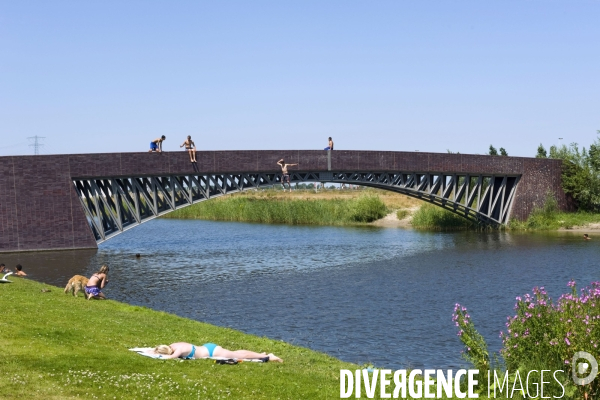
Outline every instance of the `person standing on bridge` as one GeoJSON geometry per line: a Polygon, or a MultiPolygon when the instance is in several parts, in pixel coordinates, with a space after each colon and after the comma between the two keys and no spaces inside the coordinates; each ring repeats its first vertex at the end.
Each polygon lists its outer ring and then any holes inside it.
{"type": "Polygon", "coordinates": [[[188,152],[190,157],[190,161],[193,163],[196,163],[196,148],[195,144],[192,140],[190,135],[188,135],[187,138],[180,147],[180,148],[185,146],[185,148],[188,152]]]}
{"type": "Polygon", "coordinates": [[[328,141],[328,148],[327,146],[324,150],[330,151],[334,150],[334,143],[331,136],[330,138],[329,136],[328,141]]]}
{"type": "Polygon", "coordinates": [[[161,137],[154,140],[150,142],[150,148],[149,152],[162,152],[162,142],[167,139],[166,138],[165,135],[162,135],[161,137]]]}
{"type": "Polygon", "coordinates": [[[287,169],[287,168],[292,166],[296,166],[298,164],[286,164],[283,158],[276,163],[281,167],[282,171],[282,176],[281,183],[283,187],[284,192],[285,190],[285,181],[287,180],[289,188],[290,193],[291,191],[291,186],[289,173],[287,169]]]}

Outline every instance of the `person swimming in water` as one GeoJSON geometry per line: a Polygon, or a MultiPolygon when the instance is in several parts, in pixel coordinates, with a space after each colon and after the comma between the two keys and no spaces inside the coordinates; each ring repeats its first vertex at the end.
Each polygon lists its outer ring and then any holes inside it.
{"type": "Polygon", "coordinates": [[[16,272],[13,274],[16,276],[27,276],[27,275],[22,269],[21,263],[16,266],[16,272]]]}
{"type": "Polygon", "coordinates": [[[161,355],[165,358],[200,359],[210,357],[218,357],[230,359],[263,359],[268,358],[267,361],[278,362],[283,362],[283,360],[271,353],[259,353],[247,350],[243,350],[231,351],[213,343],[207,343],[201,346],[196,346],[190,343],[182,342],[178,342],[170,345],[159,345],[154,348],[154,353],[161,355]]]}

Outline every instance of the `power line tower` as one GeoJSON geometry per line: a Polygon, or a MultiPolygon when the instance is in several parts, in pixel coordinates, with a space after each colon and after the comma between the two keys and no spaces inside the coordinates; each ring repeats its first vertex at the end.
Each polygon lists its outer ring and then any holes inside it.
{"type": "Polygon", "coordinates": [[[39,155],[39,148],[43,147],[43,144],[39,143],[42,141],[39,139],[45,139],[45,137],[41,137],[36,135],[37,136],[32,137],[28,137],[29,140],[33,140],[33,143],[28,145],[30,146],[28,147],[33,147],[34,149],[34,153],[35,155],[39,155]]]}

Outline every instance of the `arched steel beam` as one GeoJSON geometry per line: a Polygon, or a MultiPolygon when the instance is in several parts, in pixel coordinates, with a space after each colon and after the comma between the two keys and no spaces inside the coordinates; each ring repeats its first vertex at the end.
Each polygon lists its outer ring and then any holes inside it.
{"type": "MultiPolygon", "coordinates": [[[[102,242],[140,224],[170,212],[202,201],[245,190],[281,184],[281,175],[270,172],[260,173],[208,174],[122,177],[74,178],[73,183],[97,243],[102,242]]],[[[298,172],[294,171],[290,173],[291,183],[325,182],[353,184],[397,192],[432,203],[478,224],[486,226],[499,226],[508,223],[512,204],[520,176],[514,175],[480,175],[408,172],[372,172],[358,171],[298,172]]]]}

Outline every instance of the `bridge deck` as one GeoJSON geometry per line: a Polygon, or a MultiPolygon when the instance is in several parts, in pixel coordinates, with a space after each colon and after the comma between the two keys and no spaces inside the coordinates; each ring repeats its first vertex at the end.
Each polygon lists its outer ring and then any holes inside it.
{"type": "Polygon", "coordinates": [[[73,184],[73,179],[182,175],[199,173],[245,173],[256,172],[275,173],[280,171],[275,162],[284,157],[286,162],[298,164],[292,170],[308,172],[339,171],[383,172],[410,171],[420,173],[512,175],[520,177],[512,209],[512,218],[525,219],[535,207],[543,204],[548,192],[554,195],[563,209],[568,205],[561,187],[561,160],[459,154],[407,152],[362,151],[280,150],[264,151],[201,151],[197,153],[197,171],[190,162],[186,152],[89,154],[0,157],[0,252],[58,249],[91,248],[96,247],[96,242],[86,218],[73,184]]]}

